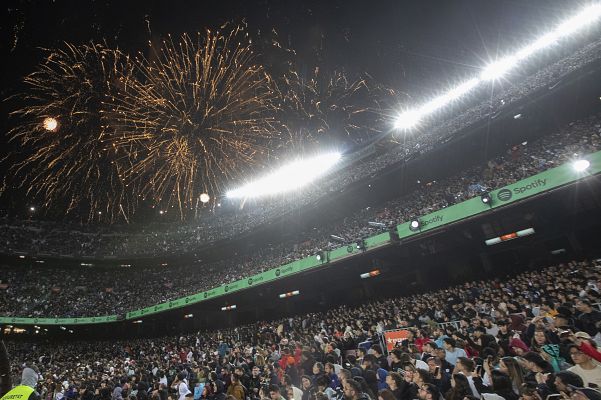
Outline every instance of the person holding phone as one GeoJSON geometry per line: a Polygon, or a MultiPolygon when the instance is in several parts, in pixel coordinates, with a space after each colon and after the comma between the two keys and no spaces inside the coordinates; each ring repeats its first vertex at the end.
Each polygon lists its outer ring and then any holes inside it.
{"type": "Polygon", "coordinates": [[[445,400],[462,400],[466,397],[472,395],[472,391],[467,378],[464,374],[460,373],[452,375],[450,382],[451,382],[451,388],[446,392],[444,396],[445,400]]]}

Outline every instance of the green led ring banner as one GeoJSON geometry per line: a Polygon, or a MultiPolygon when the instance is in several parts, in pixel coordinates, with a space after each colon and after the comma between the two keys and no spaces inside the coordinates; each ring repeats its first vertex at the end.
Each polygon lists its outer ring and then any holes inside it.
{"type": "Polygon", "coordinates": [[[72,325],[95,324],[101,323],[114,322],[118,320],[118,315],[113,315],[111,316],[92,317],[74,318],[32,318],[10,317],[0,317],[0,324],[9,324],[32,325],[72,325]]]}
{"type": "Polygon", "coordinates": [[[427,231],[488,211],[492,206],[493,210],[552,189],[557,188],[578,180],[601,172],[601,152],[596,152],[585,158],[591,163],[586,172],[577,172],[570,163],[553,168],[491,192],[492,205],[484,204],[479,197],[473,198],[460,203],[431,213],[418,218],[420,222],[420,229],[416,231],[409,230],[409,222],[404,223],[397,226],[397,230],[400,240],[427,231]]]}
{"type": "MultiPolygon", "coordinates": [[[[591,163],[586,172],[576,172],[570,163],[540,173],[528,178],[491,192],[492,206],[486,205],[477,197],[420,217],[421,227],[419,231],[414,232],[409,229],[409,221],[396,227],[400,239],[405,238],[483,213],[493,208],[498,208],[549,190],[554,189],[601,172],[601,151],[585,157],[591,163]]],[[[160,304],[127,313],[125,318],[129,320],[205,301],[309,270],[361,253],[356,243],[352,243],[324,253],[324,260],[320,261],[314,256],[292,262],[270,270],[209,290],[160,304]]],[[[106,316],[104,317],[69,318],[34,318],[0,317],[0,323],[5,324],[38,325],[58,325],[93,324],[118,321],[118,316],[106,316]]],[[[391,242],[390,233],[386,232],[363,239],[363,246],[367,250],[387,245],[391,242]]]]}
{"type": "MultiPolygon", "coordinates": [[[[317,260],[315,256],[311,256],[300,260],[295,261],[273,269],[216,288],[183,298],[138,310],[127,313],[126,319],[133,319],[157,313],[165,310],[177,308],[188,305],[211,299],[262,284],[321,266],[328,263],[317,260]]],[[[343,246],[329,252],[329,261],[341,259],[349,255],[355,255],[361,251],[353,244],[348,246],[343,246]]],[[[381,234],[370,237],[364,240],[366,249],[376,248],[390,243],[390,233],[386,232],[381,234]]]]}

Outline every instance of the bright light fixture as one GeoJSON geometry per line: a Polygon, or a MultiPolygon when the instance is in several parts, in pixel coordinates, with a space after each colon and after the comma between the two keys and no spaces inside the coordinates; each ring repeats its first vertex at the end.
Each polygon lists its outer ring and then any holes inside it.
{"type": "Polygon", "coordinates": [[[444,94],[435,98],[429,102],[425,104],[419,108],[419,115],[426,115],[436,111],[446,106],[452,102],[457,100],[466,94],[474,88],[480,83],[480,79],[474,78],[461,84],[450,90],[444,94]]]}
{"type": "Polygon", "coordinates": [[[395,129],[400,130],[408,130],[416,126],[420,121],[421,117],[419,112],[415,110],[411,111],[407,111],[399,115],[395,121],[395,129]]]}
{"type": "Polygon", "coordinates": [[[601,4],[596,4],[584,8],[577,14],[558,26],[552,31],[542,36],[533,42],[521,48],[514,54],[506,56],[484,67],[479,76],[463,83],[417,108],[404,111],[394,121],[394,129],[401,130],[408,130],[414,128],[427,116],[465,95],[481,83],[501,78],[521,62],[539,51],[554,44],[559,40],[597,21],[601,16],[601,4]]]}
{"type": "Polygon", "coordinates": [[[585,8],[580,12],[560,25],[554,30],[542,36],[530,44],[522,48],[512,55],[501,59],[488,65],[481,73],[482,80],[490,80],[499,79],[513,68],[520,62],[542,49],[553,45],[559,40],[596,21],[601,15],[601,4],[597,4],[585,8]]]}
{"type": "Polygon", "coordinates": [[[42,124],[45,130],[50,131],[54,131],[56,130],[58,126],[58,122],[57,119],[50,117],[48,117],[44,119],[42,124]]]}
{"type": "Polygon", "coordinates": [[[590,166],[590,162],[588,160],[582,159],[573,162],[573,168],[578,172],[582,172],[584,171],[590,166]]]}
{"type": "Polygon", "coordinates": [[[509,56],[496,61],[486,66],[482,72],[480,76],[482,80],[493,80],[501,78],[503,76],[513,68],[514,68],[518,61],[519,61],[516,56],[509,56]]]}
{"type": "Polygon", "coordinates": [[[210,200],[210,195],[206,193],[202,193],[200,196],[200,201],[204,204],[208,203],[210,200]]]}
{"type": "Polygon", "coordinates": [[[296,190],[308,184],[324,174],[341,159],[341,154],[336,152],[324,154],[314,157],[303,159],[299,159],[289,164],[262,178],[236,189],[230,191],[226,194],[228,198],[253,198],[296,190]]]}

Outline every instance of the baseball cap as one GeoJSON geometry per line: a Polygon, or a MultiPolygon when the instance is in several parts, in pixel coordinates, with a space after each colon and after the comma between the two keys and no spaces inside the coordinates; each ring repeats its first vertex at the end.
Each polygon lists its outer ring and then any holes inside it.
{"type": "Polygon", "coordinates": [[[581,331],[574,333],[574,337],[582,339],[591,339],[591,337],[588,333],[581,331]]]}

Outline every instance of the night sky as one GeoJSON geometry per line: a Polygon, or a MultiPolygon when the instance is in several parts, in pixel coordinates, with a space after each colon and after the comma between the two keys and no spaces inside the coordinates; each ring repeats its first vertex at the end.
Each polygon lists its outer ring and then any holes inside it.
{"type": "MultiPolygon", "coordinates": [[[[149,40],[158,40],[169,34],[194,33],[205,28],[216,28],[228,21],[246,21],[250,33],[259,41],[269,41],[276,31],[281,44],[295,50],[300,69],[309,71],[318,66],[324,69],[342,68],[349,73],[368,73],[377,81],[397,91],[408,94],[403,98],[410,104],[431,97],[435,91],[467,76],[472,77],[487,62],[546,31],[587,3],[582,1],[554,0],[467,0],[411,1],[395,0],[357,1],[353,0],[289,1],[266,0],[258,1],[66,1],[4,1],[0,29],[0,49],[5,67],[1,77],[0,96],[4,99],[22,89],[21,83],[23,76],[31,72],[46,53],[40,49],[61,47],[63,42],[80,43],[105,40],[109,46],[119,48],[131,54],[145,50],[149,40]]],[[[11,150],[6,143],[5,133],[12,124],[7,115],[11,108],[10,102],[1,102],[0,119],[2,155],[11,150]]],[[[265,57],[276,66],[280,54],[265,49],[265,57]]]]}

